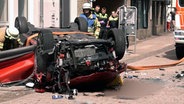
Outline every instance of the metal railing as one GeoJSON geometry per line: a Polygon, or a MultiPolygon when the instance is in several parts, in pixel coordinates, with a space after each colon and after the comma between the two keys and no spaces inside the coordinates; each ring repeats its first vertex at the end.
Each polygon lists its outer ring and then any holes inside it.
{"type": "MultiPolygon", "coordinates": [[[[130,37],[134,37],[134,51],[132,52],[136,53],[136,44],[137,28],[137,8],[134,6],[126,6],[124,5],[120,7],[119,14],[119,29],[123,29],[121,30],[123,31],[126,38],[130,37]]],[[[127,51],[129,50],[127,49],[126,49],[127,51]]],[[[128,44],[127,41],[126,43],[128,44]]]]}

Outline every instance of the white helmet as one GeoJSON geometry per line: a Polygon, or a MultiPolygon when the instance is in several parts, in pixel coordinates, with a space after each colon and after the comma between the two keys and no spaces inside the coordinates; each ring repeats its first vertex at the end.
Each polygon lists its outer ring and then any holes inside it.
{"type": "Polygon", "coordinates": [[[83,5],[83,9],[91,9],[91,4],[89,3],[84,3],[83,5]]]}
{"type": "Polygon", "coordinates": [[[19,37],[19,33],[18,29],[14,27],[11,27],[6,29],[6,35],[8,36],[5,36],[11,39],[18,39],[19,37]]]}

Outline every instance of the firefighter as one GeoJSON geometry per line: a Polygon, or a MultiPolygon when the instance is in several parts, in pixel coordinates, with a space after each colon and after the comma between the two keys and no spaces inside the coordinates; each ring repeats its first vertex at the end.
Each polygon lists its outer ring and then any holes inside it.
{"type": "Polygon", "coordinates": [[[99,38],[104,38],[105,32],[107,28],[106,29],[108,18],[108,14],[106,12],[106,8],[104,7],[103,6],[100,14],[99,17],[100,26],[101,24],[100,34],[99,38]]]}
{"type": "Polygon", "coordinates": [[[118,15],[114,12],[116,11],[112,11],[111,16],[110,16],[108,21],[107,26],[111,28],[118,28],[118,15]]]}
{"type": "Polygon", "coordinates": [[[20,45],[24,45],[23,44],[20,40],[19,36],[19,32],[17,28],[13,27],[9,28],[7,28],[5,34],[5,39],[3,47],[3,50],[6,50],[16,48],[20,46],[20,45]]]}
{"type": "Polygon", "coordinates": [[[99,38],[100,27],[100,23],[99,23],[98,19],[94,13],[93,15],[91,11],[91,7],[90,3],[84,3],[82,9],[83,7],[83,12],[84,13],[80,14],[80,18],[81,17],[85,18],[88,23],[88,32],[93,33],[96,38],[99,38]]]}
{"type": "Polygon", "coordinates": [[[171,15],[172,14],[168,13],[167,18],[167,30],[170,31],[171,27],[170,28],[171,20],[171,15]]]}
{"type": "Polygon", "coordinates": [[[175,10],[170,12],[171,16],[171,22],[170,26],[172,31],[174,31],[175,25],[175,20],[176,8],[173,9],[175,10]]]}
{"type": "Polygon", "coordinates": [[[96,5],[94,10],[94,14],[95,14],[98,19],[100,15],[100,6],[98,5],[96,5]]]}

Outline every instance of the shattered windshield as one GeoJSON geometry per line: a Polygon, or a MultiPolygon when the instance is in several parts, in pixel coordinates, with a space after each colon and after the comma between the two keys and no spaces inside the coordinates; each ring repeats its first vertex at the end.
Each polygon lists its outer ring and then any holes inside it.
{"type": "Polygon", "coordinates": [[[179,5],[182,7],[184,7],[184,0],[179,0],[179,5]]]}

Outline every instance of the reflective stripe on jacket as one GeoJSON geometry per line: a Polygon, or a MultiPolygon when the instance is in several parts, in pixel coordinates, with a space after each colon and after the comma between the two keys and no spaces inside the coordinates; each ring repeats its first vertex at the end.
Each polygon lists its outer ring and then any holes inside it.
{"type": "Polygon", "coordinates": [[[107,19],[109,17],[107,16],[109,15],[100,13],[99,16],[101,19],[107,19]]]}
{"type": "Polygon", "coordinates": [[[0,42],[0,50],[3,49],[4,43],[0,42]]]}
{"type": "Polygon", "coordinates": [[[94,13],[98,19],[100,17],[100,13],[94,12],[94,13]]]}
{"type": "Polygon", "coordinates": [[[109,19],[109,21],[117,21],[118,19],[118,17],[114,17],[110,16],[109,19]]]}
{"type": "Polygon", "coordinates": [[[109,22],[110,28],[118,28],[118,17],[114,17],[110,16],[109,18],[109,22]]]}
{"type": "Polygon", "coordinates": [[[104,14],[100,13],[99,21],[101,25],[102,28],[106,28],[107,23],[108,19],[108,15],[106,14],[104,14]]]}

